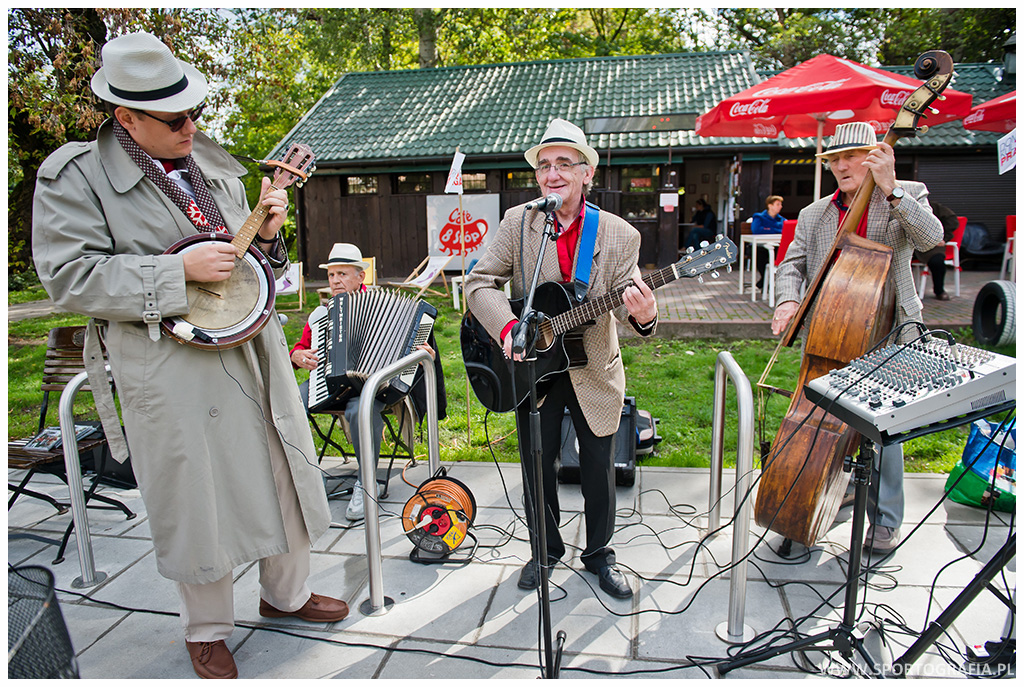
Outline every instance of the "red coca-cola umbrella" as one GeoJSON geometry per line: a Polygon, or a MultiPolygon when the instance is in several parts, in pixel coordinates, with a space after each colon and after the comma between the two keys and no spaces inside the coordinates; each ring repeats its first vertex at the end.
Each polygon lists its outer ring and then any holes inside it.
{"type": "MultiPolygon", "coordinates": [[[[699,136],[776,138],[782,133],[788,138],[813,137],[817,138],[817,152],[821,152],[822,138],[834,133],[837,125],[854,121],[868,121],[879,135],[887,132],[906,98],[923,83],[919,80],[860,64],[854,61],[825,54],[817,56],[724,100],[697,118],[696,132],[699,136]]],[[[943,93],[946,99],[932,103],[939,113],[929,113],[922,123],[931,126],[965,117],[970,111],[971,95],[947,88],[943,93]]],[[[820,191],[820,166],[816,167],[815,198],[820,191]]]]}
{"type": "Polygon", "coordinates": [[[1012,91],[996,98],[977,105],[971,109],[971,113],[964,118],[963,124],[966,129],[996,132],[1001,133],[1008,133],[1016,128],[1016,92],[1012,91]]]}

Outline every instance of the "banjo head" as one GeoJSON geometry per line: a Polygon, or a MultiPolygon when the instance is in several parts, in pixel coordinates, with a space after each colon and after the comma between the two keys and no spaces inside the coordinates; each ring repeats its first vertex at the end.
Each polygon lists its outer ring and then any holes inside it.
{"type": "MultiPolygon", "coordinates": [[[[185,324],[197,337],[187,341],[179,338],[181,342],[195,347],[212,350],[230,348],[244,343],[259,333],[270,317],[276,293],[273,271],[265,257],[253,248],[249,248],[240,258],[236,258],[235,266],[229,279],[217,282],[186,282],[186,288],[189,310],[188,315],[171,317],[164,320],[164,328],[177,338],[175,327],[185,324]]],[[[231,236],[224,234],[208,234],[189,238],[175,245],[168,252],[183,254],[200,246],[209,240],[231,242],[231,236]]]]}

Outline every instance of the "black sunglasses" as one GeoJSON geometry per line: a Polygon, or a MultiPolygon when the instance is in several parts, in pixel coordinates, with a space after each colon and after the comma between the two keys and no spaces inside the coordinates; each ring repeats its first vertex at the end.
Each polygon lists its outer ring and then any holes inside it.
{"type": "Polygon", "coordinates": [[[193,123],[197,123],[201,116],[206,106],[206,102],[204,101],[183,115],[172,120],[165,120],[148,113],[142,110],[132,109],[136,112],[166,124],[172,132],[176,132],[182,129],[188,119],[191,119],[193,123]]]}

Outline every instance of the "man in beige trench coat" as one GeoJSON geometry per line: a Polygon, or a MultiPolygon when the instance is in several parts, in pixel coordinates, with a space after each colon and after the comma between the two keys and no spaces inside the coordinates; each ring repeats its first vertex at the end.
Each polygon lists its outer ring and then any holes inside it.
{"type": "MultiPolygon", "coordinates": [[[[159,319],[188,313],[185,282],[226,280],[235,262],[228,242],[210,242],[185,254],[163,255],[175,241],[221,225],[234,234],[250,214],[240,177],[246,170],[195,127],[208,89],[205,78],[152,35],[138,32],[117,38],[103,46],[103,66],[91,81],[94,92],[113,107],[113,118],[104,123],[92,143],[69,143],[50,155],[39,170],[33,212],[33,253],[40,280],[60,307],[99,319],[120,402],[134,470],[148,512],[159,573],[177,583],[187,647],[196,673],[202,677],[237,677],[237,668],[225,641],[234,626],[232,572],[239,565],[259,560],[261,616],[293,616],[320,623],[341,621],[349,613],[345,602],[311,593],[308,583],[311,544],[329,527],[330,515],[306,416],[298,394],[283,331],[275,316],[251,342],[215,352],[185,346],[160,333],[159,319]]],[[[270,211],[254,242],[280,275],[289,263],[278,233],[287,213],[287,192],[269,190],[264,178],[260,201],[270,211]]],[[[97,346],[92,326],[87,347],[97,346]]]]}

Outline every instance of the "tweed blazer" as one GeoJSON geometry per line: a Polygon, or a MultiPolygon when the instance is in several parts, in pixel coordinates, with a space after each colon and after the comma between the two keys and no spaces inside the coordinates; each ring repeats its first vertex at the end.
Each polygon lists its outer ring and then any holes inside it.
{"type": "MultiPolygon", "coordinates": [[[[931,210],[928,200],[928,190],[924,183],[898,180],[897,184],[905,190],[905,195],[896,208],[891,207],[881,190],[876,187],[871,198],[867,213],[867,239],[894,248],[891,277],[894,282],[897,303],[895,324],[921,320],[922,303],[915,288],[910,264],[913,250],[925,251],[938,245],[943,239],[942,226],[931,210]]],[[[794,237],[777,272],[776,287],[779,303],[801,300],[800,289],[802,283],[811,281],[825,261],[839,225],[839,211],[830,197],[819,200],[804,208],[799,214],[794,237]]]]}
{"type": "MultiPolygon", "coordinates": [[[[502,290],[509,281],[512,299],[523,298],[523,279],[525,274],[528,289],[539,257],[545,214],[530,211],[521,235],[520,228],[526,207],[519,205],[507,211],[487,252],[466,276],[465,289],[467,305],[492,337],[499,342],[502,329],[515,318],[502,290]],[[522,262],[520,258],[520,236],[525,235],[522,262]]],[[[624,305],[597,318],[596,323],[584,332],[583,343],[588,361],[587,366],[569,371],[574,390],[591,430],[598,436],[606,436],[615,432],[619,426],[625,390],[625,375],[613,316],[624,323],[628,323],[628,312],[624,305]]],[[[588,298],[598,297],[629,282],[634,274],[640,275],[638,266],[640,233],[622,218],[601,210],[595,244],[588,298]]],[[[540,273],[540,283],[562,280],[555,243],[548,243],[540,273]]],[[[645,335],[650,336],[656,331],[656,325],[645,335]]]]}

